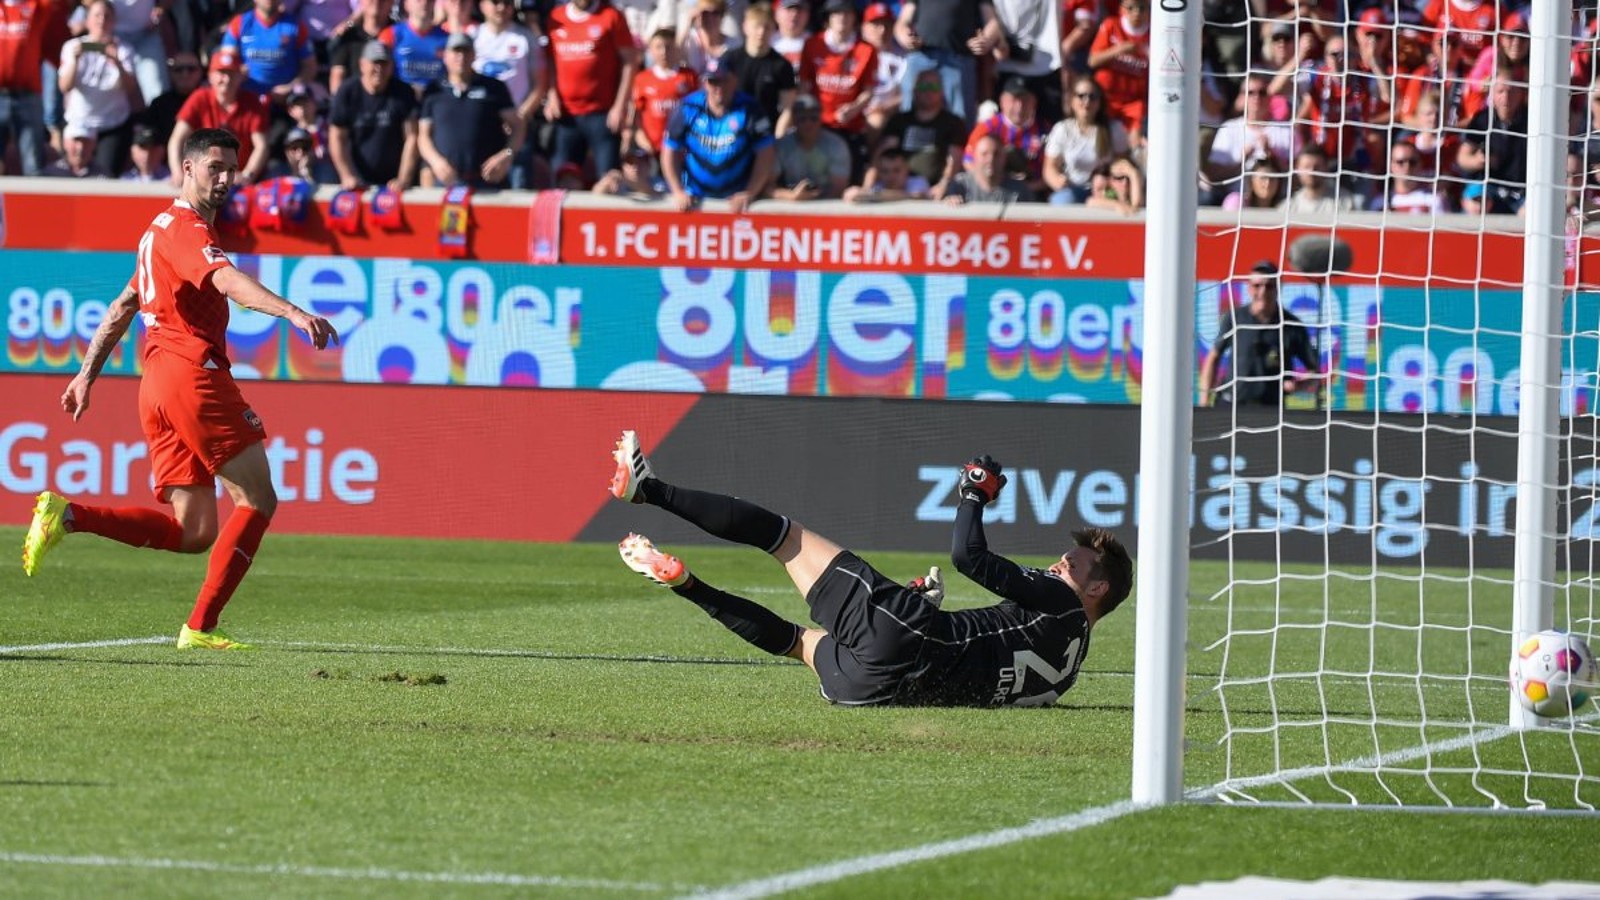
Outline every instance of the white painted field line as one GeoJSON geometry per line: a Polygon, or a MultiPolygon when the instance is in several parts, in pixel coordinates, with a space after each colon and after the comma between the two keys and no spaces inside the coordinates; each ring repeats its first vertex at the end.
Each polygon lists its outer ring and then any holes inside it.
{"type": "Polygon", "coordinates": [[[859,875],[914,863],[997,847],[1035,838],[1065,833],[1102,824],[1147,807],[1128,800],[1053,818],[1037,820],[1028,824],[880,854],[868,855],[798,870],[690,895],[703,900],[752,900],[811,886],[829,883],[859,875]]]}
{"type": "MultiPolygon", "coordinates": [[[[863,856],[740,883],[690,896],[723,900],[754,900],[806,887],[830,883],[863,874],[1096,826],[1147,808],[1129,800],[1025,825],[886,853],[863,856]]],[[[1404,763],[1432,753],[1445,753],[1496,740],[1517,733],[1507,726],[1498,726],[1436,743],[1427,743],[1385,754],[1364,756],[1329,767],[1311,767],[1215,785],[1186,793],[1190,799],[1214,799],[1223,792],[1319,775],[1329,771],[1362,771],[1404,763]]]]}
{"type": "Polygon", "coordinates": [[[567,888],[655,893],[686,890],[684,886],[643,882],[486,872],[481,873],[426,872],[373,868],[343,868],[279,864],[243,865],[202,861],[153,858],[108,857],[95,855],[72,856],[8,852],[0,851],[0,864],[34,865],[60,867],[118,868],[194,871],[223,874],[445,884],[567,888]]]}
{"type": "MultiPolygon", "coordinates": [[[[1307,766],[1280,772],[1222,782],[1206,788],[1196,789],[1186,793],[1187,798],[1198,800],[1221,799],[1223,793],[1242,791],[1271,784],[1286,783],[1329,773],[1370,774],[1383,767],[1399,765],[1429,756],[1462,750],[1517,734],[1518,730],[1506,725],[1498,725],[1437,742],[1428,742],[1404,749],[1382,754],[1372,754],[1329,766],[1307,766]]],[[[1574,722],[1580,726],[1600,719],[1600,710],[1575,717],[1574,722]]]]}
{"type": "Polygon", "coordinates": [[[0,646],[0,655],[36,652],[49,652],[65,650],[87,649],[156,644],[171,641],[175,638],[164,636],[150,636],[146,637],[109,639],[93,641],[48,643],[27,645],[0,646]]]}

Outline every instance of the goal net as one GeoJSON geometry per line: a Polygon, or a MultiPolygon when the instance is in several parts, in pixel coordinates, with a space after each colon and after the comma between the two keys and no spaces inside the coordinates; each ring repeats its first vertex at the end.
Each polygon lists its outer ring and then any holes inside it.
{"type": "Polygon", "coordinates": [[[1521,717],[1507,687],[1513,647],[1539,627],[1565,629],[1600,647],[1595,544],[1599,519],[1600,301],[1585,285],[1582,222],[1593,210],[1600,141],[1591,142],[1592,10],[1547,28],[1562,77],[1530,76],[1530,15],[1511,7],[1438,0],[1424,11],[1389,0],[1365,7],[1308,0],[1274,18],[1218,16],[1207,22],[1203,91],[1219,111],[1214,140],[1203,141],[1201,229],[1229,249],[1227,272],[1207,279],[1202,257],[1196,327],[1202,390],[1216,388],[1214,407],[1195,414],[1187,738],[1188,795],[1224,801],[1600,810],[1600,714],[1592,701],[1567,718],[1521,717]],[[1538,134],[1554,120],[1576,139],[1555,148],[1565,171],[1537,164],[1538,134]],[[1298,353],[1293,327],[1271,313],[1270,295],[1304,326],[1313,348],[1298,353]],[[1560,304],[1547,327],[1529,327],[1524,302],[1560,304]],[[1558,375],[1526,353],[1536,344],[1559,356],[1558,375]],[[1545,422],[1522,407],[1558,403],[1545,422]]]}

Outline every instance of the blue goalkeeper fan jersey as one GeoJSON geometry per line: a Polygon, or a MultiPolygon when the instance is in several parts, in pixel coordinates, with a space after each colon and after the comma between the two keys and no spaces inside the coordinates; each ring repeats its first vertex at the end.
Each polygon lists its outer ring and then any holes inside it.
{"type": "Polygon", "coordinates": [[[685,97],[670,123],[663,143],[667,150],[681,150],[684,154],[683,178],[685,191],[692,196],[703,198],[724,198],[747,188],[756,152],[773,145],[772,122],[749,95],[736,92],[725,115],[717,116],[708,108],[705,94],[702,89],[685,97]]]}

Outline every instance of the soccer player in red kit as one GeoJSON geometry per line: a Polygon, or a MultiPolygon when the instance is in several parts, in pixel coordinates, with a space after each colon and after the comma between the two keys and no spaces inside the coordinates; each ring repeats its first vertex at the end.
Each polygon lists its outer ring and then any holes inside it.
{"type": "Polygon", "coordinates": [[[87,350],[81,368],[61,397],[62,408],[76,420],[89,409],[91,388],[112,351],[138,314],[147,328],[138,405],[158,501],[172,504],[173,514],[146,508],[111,508],[80,505],[48,490],[38,496],[22,553],[25,573],[34,575],[46,553],[68,533],[93,533],[133,546],[196,554],[212,548],[207,574],[190,617],[178,632],[178,649],[251,650],[217,629],[218,616],[249,568],[277,505],[259,419],[245,402],[230,373],[225,344],[229,299],[249,309],[288,319],[321,350],[338,337],[328,320],[305,312],[233,266],[219,245],[212,222],[228,198],[238,172],[239,140],[227,129],[198,129],[186,141],[180,163],[183,179],[181,197],[154,219],[138,244],[135,275],[108,309],[87,350]],[[215,479],[221,478],[236,507],[219,534],[215,479]]]}

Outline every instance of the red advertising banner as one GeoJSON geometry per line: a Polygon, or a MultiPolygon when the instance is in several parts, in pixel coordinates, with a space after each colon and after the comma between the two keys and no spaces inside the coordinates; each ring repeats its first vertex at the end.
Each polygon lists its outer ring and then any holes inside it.
{"type": "MultiPolygon", "coordinates": [[[[1008,219],[957,217],[933,204],[907,207],[908,216],[759,213],[741,216],[714,212],[681,213],[660,208],[568,207],[562,213],[561,258],[564,263],[637,267],[791,269],[830,272],[870,271],[1009,277],[1143,278],[1145,266],[1143,222],[1029,218],[1023,208],[1011,206],[1008,219]]],[[[1380,280],[1391,286],[1434,284],[1510,286],[1522,281],[1522,236],[1490,232],[1386,228],[1343,223],[1337,233],[1353,250],[1352,272],[1340,280],[1380,280]]],[[[1201,224],[1196,234],[1199,279],[1222,280],[1246,271],[1260,258],[1282,263],[1292,242],[1303,236],[1328,237],[1332,228],[1201,224]]]]}
{"type": "MultiPolygon", "coordinates": [[[[172,202],[173,194],[110,194],[99,196],[6,191],[3,198],[6,227],[0,246],[7,249],[127,251],[130,257],[149,221],[172,202]]],[[[224,243],[231,252],[301,256],[339,256],[373,258],[439,259],[440,201],[426,202],[406,197],[401,227],[392,230],[375,226],[366,215],[355,234],[347,234],[332,226],[331,193],[315,202],[300,225],[286,232],[260,229],[224,234],[224,243]]],[[[527,263],[527,204],[509,205],[474,204],[471,213],[471,258],[527,263]]]]}
{"type": "MultiPolygon", "coordinates": [[[[605,453],[624,427],[655,438],[667,434],[698,400],[693,394],[638,395],[622,392],[548,391],[484,388],[245,382],[243,392],[268,429],[266,447],[280,501],[273,528],[284,533],[348,534],[548,541],[570,541],[610,498],[607,488],[612,471],[605,453]]],[[[50,488],[80,503],[154,506],[147,455],[137,416],[137,378],[105,378],[96,384],[91,411],[76,424],[60,410],[58,399],[67,379],[53,376],[8,375],[0,409],[0,524],[26,525],[35,493],[50,488]]]]}
{"type": "MultiPolygon", "coordinates": [[[[717,211],[676,212],[667,207],[576,196],[545,195],[502,195],[473,198],[465,259],[510,263],[549,262],[617,267],[755,269],[1013,277],[1141,279],[1146,265],[1142,222],[1075,216],[1042,206],[1012,205],[1001,220],[929,204],[842,213],[837,207],[815,215],[793,212],[795,204],[757,205],[751,214],[737,216],[717,211]]],[[[1521,234],[1478,230],[1476,219],[1429,221],[1416,226],[1377,215],[1340,222],[1336,236],[1352,245],[1354,263],[1342,282],[1380,281],[1389,286],[1515,287],[1523,281],[1521,234]]],[[[5,249],[131,251],[149,220],[172,200],[169,194],[54,194],[31,189],[4,193],[5,249]]],[[[390,231],[365,220],[353,235],[331,227],[330,194],[315,202],[298,229],[280,232],[260,229],[226,238],[227,249],[243,253],[427,260],[441,258],[438,230],[441,208],[436,192],[414,193],[406,198],[403,225],[390,231]]],[[[1335,234],[1331,226],[1284,226],[1278,222],[1241,222],[1204,213],[1196,235],[1200,279],[1219,281],[1246,271],[1259,258],[1283,262],[1294,239],[1335,234]]],[[[1600,251],[1600,237],[1569,239],[1569,257],[1587,267],[1600,251]]]]}

